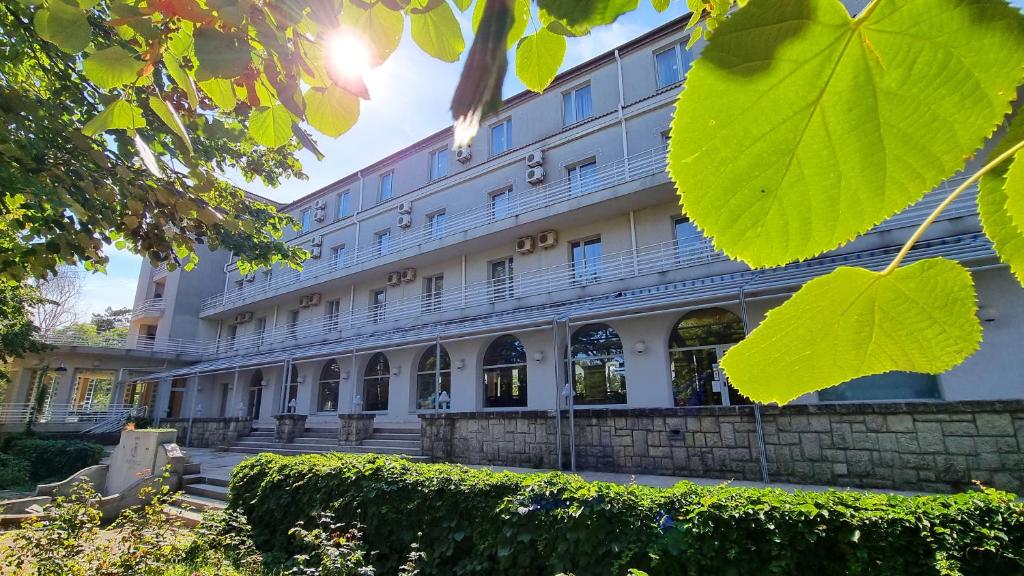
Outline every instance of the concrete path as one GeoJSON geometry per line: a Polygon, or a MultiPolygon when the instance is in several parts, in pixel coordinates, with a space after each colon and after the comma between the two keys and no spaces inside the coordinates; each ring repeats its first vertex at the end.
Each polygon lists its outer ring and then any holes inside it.
{"type": "MultiPolygon", "coordinates": [[[[853,488],[838,486],[829,486],[780,483],[765,484],[761,482],[704,478],[601,472],[582,471],[577,474],[587,481],[600,481],[624,484],[633,483],[662,488],[670,487],[681,481],[687,481],[702,485],[718,485],[727,483],[732,486],[761,488],[768,487],[777,488],[792,492],[797,490],[819,492],[832,489],[864,491],[911,496],[924,493],[890,490],[853,488]]],[[[193,461],[201,464],[201,474],[206,477],[227,479],[232,469],[243,460],[253,456],[248,454],[231,453],[210,449],[191,448],[186,451],[193,461]]],[[[473,466],[471,468],[527,473],[546,472],[551,471],[527,468],[492,466],[473,466]]]]}

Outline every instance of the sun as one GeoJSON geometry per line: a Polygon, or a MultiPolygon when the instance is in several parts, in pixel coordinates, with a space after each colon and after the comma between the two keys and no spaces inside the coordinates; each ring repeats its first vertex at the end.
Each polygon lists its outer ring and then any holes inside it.
{"type": "Polygon", "coordinates": [[[341,75],[349,77],[363,77],[372,67],[372,61],[371,52],[366,42],[358,35],[348,31],[340,31],[333,34],[327,41],[329,64],[341,75]]]}

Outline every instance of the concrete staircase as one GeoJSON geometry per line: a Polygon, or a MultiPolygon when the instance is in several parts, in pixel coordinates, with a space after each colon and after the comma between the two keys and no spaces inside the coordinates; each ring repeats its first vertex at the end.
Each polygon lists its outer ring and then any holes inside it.
{"type": "Polygon", "coordinates": [[[338,445],[337,429],[307,428],[301,437],[297,438],[291,443],[278,443],[274,441],[274,433],[272,429],[264,428],[256,428],[247,436],[239,439],[235,444],[228,448],[229,452],[252,454],[270,452],[285,455],[338,452],[355,453],[371,453],[401,455],[413,460],[424,460],[421,451],[420,427],[393,425],[375,427],[371,436],[358,445],[338,445]]]}
{"type": "Polygon", "coordinates": [[[187,527],[196,526],[201,520],[201,514],[206,511],[226,509],[227,504],[227,479],[202,476],[199,463],[187,463],[184,471],[182,491],[177,494],[173,503],[165,510],[165,514],[187,527]]]}

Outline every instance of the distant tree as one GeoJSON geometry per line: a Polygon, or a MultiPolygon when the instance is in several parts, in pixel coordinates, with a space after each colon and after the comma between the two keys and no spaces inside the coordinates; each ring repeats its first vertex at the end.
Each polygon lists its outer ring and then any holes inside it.
{"type": "Polygon", "coordinates": [[[33,320],[43,337],[51,335],[59,330],[72,324],[78,320],[77,306],[81,297],[84,279],[82,271],[74,267],[68,266],[63,266],[55,273],[33,282],[41,298],[32,309],[33,320]]]}
{"type": "Polygon", "coordinates": [[[108,306],[103,313],[93,313],[92,316],[91,324],[95,326],[97,333],[106,333],[119,328],[127,328],[131,320],[132,308],[128,307],[114,309],[108,306]]]}
{"type": "Polygon", "coordinates": [[[6,368],[7,363],[16,358],[20,358],[27,354],[44,352],[52,348],[41,341],[38,327],[34,324],[30,311],[38,304],[40,297],[37,291],[31,286],[0,283],[0,382],[6,382],[9,378],[6,368]]]}

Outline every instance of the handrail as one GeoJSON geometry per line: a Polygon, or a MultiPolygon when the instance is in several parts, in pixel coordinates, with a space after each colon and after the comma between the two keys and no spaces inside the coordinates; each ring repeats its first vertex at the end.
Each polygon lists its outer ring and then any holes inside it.
{"type": "MultiPolygon", "coordinates": [[[[149,408],[130,404],[107,404],[96,406],[81,404],[51,404],[41,412],[35,415],[35,422],[61,423],[90,422],[102,422],[114,418],[127,417],[140,414],[144,416],[149,408]]],[[[29,421],[34,412],[34,405],[26,403],[14,403],[10,404],[0,404],[0,423],[24,423],[29,421]]]]}
{"type": "Polygon", "coordinates": [[[131,318],[134,320],[142,316],[162,313],[164,309],[164,299],[161,297],[153,297],[145,300],[133,309],[131,318]]]}

